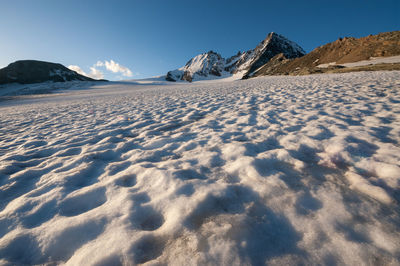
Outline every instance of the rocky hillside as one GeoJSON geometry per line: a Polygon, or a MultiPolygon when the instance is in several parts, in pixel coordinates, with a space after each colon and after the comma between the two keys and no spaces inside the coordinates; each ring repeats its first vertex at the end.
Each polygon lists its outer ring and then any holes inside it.
{"type": "Polygon", "coordinates": [[[281,35],[272,32],[255,48],[246,52],[240,52],[233,56],[226,59],[222,58],[219,54],[212,51],[199,55],[189,60],[185,66],[167,73],[166,80],[171,81],[184,80],[189,81],[217,77],[224,75],[240,74],[243,76],[250,76],[259,68],[269,61],[273,57],[278,54],[282,53],[288,58],[295,58],[306,54],[300,46],[281,35]]]}
{"type": "Polygon", "coordinates": [[[82,81],[94,81],[94,79],[81,75],[76,72],[71,70],[60,64],[53,63],[33,60],[21,60],[10,64],[6,67],[0,70],[0,84],[14,83],[27,84],[44,82],[48,81],[59,82],[71,81],[75,80],[82,81]]]}
{"type": "MultiPolygon", "coordinates": [[[[386,57],[400,55],[400,31],[396,31],[377,34],[357,39],[352,37],[341,38],[331,43],[318,47],[308,54],[299,58],[291,59],[283,54],[277,55],[255,72],[253,76],[272,75],[296,75],[325,72],[343,68],[340,64],[350,63],[377,57],[386,57]],[[330,66],[323,70],[323,65],[330,66]]],[[[345,72],[344,69],[338,72],[345,72]]]]}

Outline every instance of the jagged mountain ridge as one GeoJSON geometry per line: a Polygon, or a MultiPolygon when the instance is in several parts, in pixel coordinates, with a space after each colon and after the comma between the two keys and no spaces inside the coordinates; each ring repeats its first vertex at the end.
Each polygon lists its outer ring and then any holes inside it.
{"type": "Polygon", "coordinates": [[[249,75],[257,69],[266,63],[273,57],[278,54],[282,53],[288,58],[294,58],[302,56],[306,54],[304,50],[297,44],[289,40],[283,36],[273,32],[268,34],[267,38],[260,43],[256,48],[248,51],[242,54],[239,58],[229,69],[235,73],[242,71],[246,71],[245,75],[249,75]]]}
{"type": "Polygon", "coordinates": [[[74,71],[67,68],[61,64],[54,63],[34,60],[22,60],[9,64],[7,67],[0,69],[0,84],[14,83],[27,84],[44,82],[49,81],[57,82],[74,81],[72,80],[81,81],[95,81],[94,79],[81,75],[74,71]]]}
{"type": "Polygon", "coordinates": [[[270,32],[262,42],[258,44],[256,48],[243,53],[240,52],[233,56],[225,59],[219,54],[212,51],[198,55],[187,62],[185,66],[167,73],[166,80],[171,81],[183,80],[190,81],[203,78],[213,77],[219,77],[223,75],[228,75],[240,73],[244,76],[251,76],[253,72],[268,62],[271,58],[280,53],[282,53],[288,58],[295,58],[305,55],[305,51],[297,44],[289,40],[283,36],[273,32],[270,32]]]}

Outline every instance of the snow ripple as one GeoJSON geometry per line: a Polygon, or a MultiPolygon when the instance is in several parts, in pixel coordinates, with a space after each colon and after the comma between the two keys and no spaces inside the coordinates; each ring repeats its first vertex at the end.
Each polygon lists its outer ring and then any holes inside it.
{"type": "Polygon", "coordinates": [[[348,264],[398,264],[400,260],[400,189],[400,72],[367,72],[296,77],[267,77],[235,82],[157,86],[123,83],[100,86],[89,91],[76,90],[48,97],[29,97],[0,103],[0,264],[127,265],[131,264],[216,265],[348,264]]]}

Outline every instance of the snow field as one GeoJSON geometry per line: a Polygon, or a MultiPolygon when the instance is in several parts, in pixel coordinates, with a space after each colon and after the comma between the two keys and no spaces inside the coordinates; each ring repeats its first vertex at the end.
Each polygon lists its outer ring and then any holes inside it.
{"type": "Polygon", "coordinates": [[[400,217],[399,213],[400,155],[400,72],[369,72],[291,77],[266,77],[234,82],[179,84],[164,86],[117,84],[102,85],[90,90],[75,90],[53,96],[0,102],[0,265],[22,264],[115,265],[147,264],[196,265],[273,265],[292,264],[397,265],[400,260],[400,217]]]}
{"type": "MultiPolygon", "coordinates": [[[[357,62],[339,64],[340,66],[349,67],[354,67],[371,65],[387,63],[388,64],[400,63],[400,56],[392,56],[388,57],[372,57],[368,60],[357,61],[357,62]]],[[[337,62],[330,62],[332,63],[321,64],[316,67],[322,68],[326,68],[330,66],[335,66],[337,62]]]]}

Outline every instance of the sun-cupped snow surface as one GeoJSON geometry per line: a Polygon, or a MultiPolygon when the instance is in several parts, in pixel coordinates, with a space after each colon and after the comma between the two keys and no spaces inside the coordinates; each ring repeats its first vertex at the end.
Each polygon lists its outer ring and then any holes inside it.
{"type": "Polygon", "coordinates": [[[400,150],[400,72],[369,72],[291,77],[265,77],[233,82],[194,84],[176,84],[169,86],[139,85],[124,83],[102,85],[90,90],[77,90],[40,98],[34,97],[0,102],[0,264],[130,265],[134,264],[163,265],[280,265],[295,264],[318,265],[398,265],[400,261],[400,212],[399,208],[400,150]]]}

